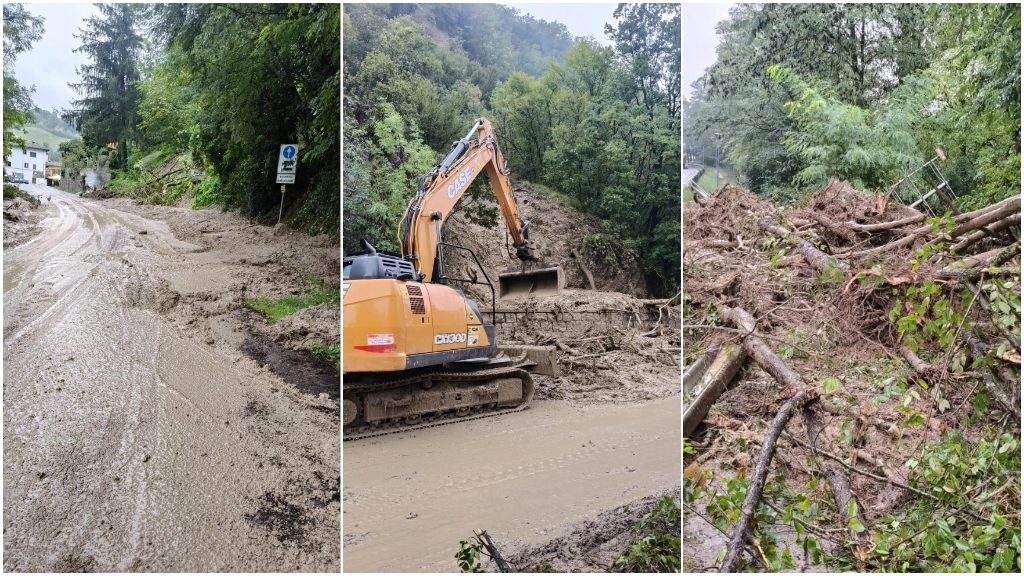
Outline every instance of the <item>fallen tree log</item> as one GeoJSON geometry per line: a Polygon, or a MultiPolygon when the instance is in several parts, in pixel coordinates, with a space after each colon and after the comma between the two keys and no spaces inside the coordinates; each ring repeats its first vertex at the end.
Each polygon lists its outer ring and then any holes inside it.
{"type": "Polygon", "coordinates": [[[978,301],[980,305],[988,314],[990,321],[1015,348],[1020,352],[1021,348],[1020,341],[1001,323],[997,320],[990,304],[986,297],[980,292],[978,287],[970,280],[961,278],[959,283],[969,290],[978,301]]]}
{"type": "Polygon", "coordinates": [[[719,310],[720,316],[725,322],[733,324],[748,334],[743,340],[743,348],[761,367],[780,383],[790,388],[795,392],[806,388],[806,384],[800,376],[794,371],[766,345],[762,339],[754,334],[756,326],[754,318],[747,312],[739,308],[733,308],[722,306],[719,310]]]}
{"type": "Polygon", "coordinates": [[[706,370],[701,382],[700,389],[696,397],[684,408],[683,421],[683,437],[688,437],[704,419],[708,411],[713,404],[724,391],[729,383],[742,366],[747,356],[746,352],[738,345],[730,342],[724,344],[718,349],[713,362],[706,370]]]}
{"type": "Polygon", "coordinates": [[[962,252],[964,248],[970,246],[986,237],[992,237],[1002,231],[1015,225],[1020,227],[1020,214],[1018,213],[1004,218],[989,226],[982,227],[956,244],[950,247],[950,252],[957,254],[962,252]]]}
{"type": "MultiPolygon", "coordinates": [[[[928,243],[931,244],[941,240],[953,240],[966,233],[1000,220],[1020,211],[1020,195],[1018,195],[977,211],[960,215],[954,218],[954,222],[961,222],[949,234],[940,234],[928,243]]],[[[933,234],[933,226],[929,224],[915,229],[902,238],[885,245],[840,255],[844,258],[849,258],[873,255],[911,244],[921,238],[933,234]]]]}
{"type": "Polygon", "coordinates": [[[861,562],[866,561],[869,545],[866,527],[867,525],[860,506],[851,491],[849,483],[845,473],[831,466],[824,469],[829,479],[829,484],[838,508],[844,518],[852,540],[857,543],[854,546],[854,556],[861,562]]]}
{"type": "Polygon", "coordinates": [[[723,307],[719,308],[721,318],[746,331],[748,335],[744,337],[742,347],[761,367],[779,382],[793,391],[793,396],[781,407],[766,434],[747,494],[742,505],[740,517],[736,524],[719,571],[725,573],[736,572],[753,520],[753,515],[760,500],[778,439],[793,413],[812,398],[812,393],[800,376],[791,369],[759,338],[753,334],[756,324],[754,318],[747,312],[739,308],[723,307]]]}
{"type": "Polygon", "coordinates": [[[847,264],[821,251],[809,241],[801,239],[784,227],[773,224],[766,219],[761,219],[757,222],[762,231],[785,238],[790,240],[800,254],[814,270],[820,272],[837,269],[845,273],[849,268],[847,264]]]}

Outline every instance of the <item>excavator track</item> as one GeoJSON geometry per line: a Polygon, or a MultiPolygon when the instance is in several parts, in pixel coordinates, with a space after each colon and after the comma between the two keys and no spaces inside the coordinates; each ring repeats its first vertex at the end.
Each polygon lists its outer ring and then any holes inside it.
{"type": "Polygon", "coordinates": [[[344,426],[344,442],[418,430],[519,412],[528,408],[535,392],[535,385],[529,373],[518,367],[502,367],[492,369],[469,372],[430,372],[410,377],[382,382],[349,385],[345,387],[343,396],[362,394],[383,390],[398,389],[434,380],[461,383],[484,383],[501,378],[517,378],[522,382],[523,390],[522,398],[518,405],[510,407],[489,407],[485,404],[473,406],[468,413],[461,416],[451,411],[425,418],[418,417],[393,419],[374,425],[344,426]]]}

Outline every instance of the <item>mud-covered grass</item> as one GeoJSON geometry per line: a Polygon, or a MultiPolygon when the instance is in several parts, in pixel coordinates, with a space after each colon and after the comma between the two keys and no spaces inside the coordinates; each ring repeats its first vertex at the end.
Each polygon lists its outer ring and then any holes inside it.
{"type": "Polygon", "coordinates": [[[274,299],[265,297],[248,299],[245,301],[246,305],[263,314],[270,323],[275,323],[283,318],[304,308],[331,303],[340,303],[340,291],[322,280],[307,274],[304,278],[306,285],[301,295],[290,295],[274,299]]]}
{"type": "MultiPolygon", "coordinates": [[[[565,572],[679,572],[681,559],[681,527],[680,489],[678,485],[667,492],[654,494],[616,508],[599,512],[596,516],[581,521],[567,528],[562,535],[541,544],[518,549],[513,546],[505,553],[506,560],[521,572],[534,573],[565,572]]],[[[494,570],[494,566],[485,562],[486,570],[494,570]]]]}

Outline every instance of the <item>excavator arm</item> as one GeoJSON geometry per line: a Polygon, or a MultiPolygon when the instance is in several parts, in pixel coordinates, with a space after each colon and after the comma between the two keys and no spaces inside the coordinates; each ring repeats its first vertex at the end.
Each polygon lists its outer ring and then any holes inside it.
{"type": "Polygon", "coordinates": [[[510,187],[506,165],[491,124],[486,118],[479,118],[465,138],[454,143],[448,155],[419,179],[416,194],[409,204],[401,223],[399,233],[403,258],[411,262],[420,279],[429,282],[440,276],[437,256],[442,227],[447,217],[473,181],[482,173],[486,175],[497,201],[517,256],[523,263],[522,271],[499,274],[499,293],[504,297],[526,293],[557,293],[561,280],[561,270],[556,267],[540,269],[534,265],[537,259],[529,235],[529,222],[522,221],[515,196],[510,187]]]}

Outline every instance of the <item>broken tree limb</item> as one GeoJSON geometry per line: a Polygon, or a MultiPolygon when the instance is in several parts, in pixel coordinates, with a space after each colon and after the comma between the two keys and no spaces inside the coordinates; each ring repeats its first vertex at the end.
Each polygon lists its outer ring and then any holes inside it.
{"type": "Polygon", "coordinates": [[[712,405],[724,391],[728,384],[739,370],[747,356],[746,352],[738,345],[734,343],[724,343],[715,354],[715,360],[707,369],[704,375],[696,397],[685,407],[683,417],[683,434],[686,438],[692,433],[704,418],[712,405]]]}
{"type": "Polygon", "coordinates": [[[856,243],[857,238],[853,231],[838,224],[820,212],[813,212],[811,216],[815,222],[833,234],[844,239],[850,244],[856,243]]]}
{"type": "MultiPolygon", "coordinates": [[[[992,396],[1019,420],[1020,418],[1020,412],[1018,407],[1012,400],[1005,390],[1003,390],[989,366],[981,366],[978,370],[983,383],[989,391],[992,396]]],[[[970,331],[966,331],[965,340],[975,361],[984,357],[988,354],[988,349],[974,333],[970,331]]]]}
{"type": "Polygon", "coordinates": [[[748,332],[743,341],[743,349],[767,372],[783,385],[796,392],[780,409],[768,430],[765,437],[754,473],[741,509],[741,514],[729,543],[726,554],[719,571],[724,572],[735,572],[752,524],[754,512],[761,497],[778,438],[794,412],[811,399],[812,393],[800,376],[791,369],[759,338],[753,334],[756,324],[754,318],[742,309],[722,306],[718,309],[723,319],[748,332]]]}
{"type": "Polygon", "coordinates": [[[762,494],[778,438],[796,409],[809,400],[811,394],[804,388],[788,400],[781,408],[767,431],[755,469],[742,506],[740,515],[727,548],[726,555],[719,569],[720,573],[732,573],[736,571],[752,525],[754,513],[762,494]]]}
{"type": "Polygon", "coordinates": [[[999,232],[1015,225],[1020,226],[1020,214],[1014,214],[996,222],[989,226],[982,227],[959,242],[950,247],[950,252],[959,254],[962,253],[963,249],[987,237],[995,236],[999,232]]]}
{"type": "Polygon", "coordinates": [[[861,224],[853,222],[848,222],[847,226],[857,231],[864,232],[875,232],[888,230],[922,222],[925,220],[925,215],[920,214],[903,219],[894,221],[873,224],[861,224]]]}
{"type": "Polygon", "coordinates": [[[938,367],[923,361],[913,350],[906,346],[901,346],[900,351],[916,373],[928,383],[933,385],[938,384],[942,374],[942,368],[938,367]]]}
{"type": "Polygon", "coordinates": [[[762,218],[758,222],[760,228],[765,232],[788,239],[793,243],[799,253],[815,271],[821,272],[832,269],[838,269],[844,272],[849,269],[848,265],[821,251],[809,241],[800,238],[782,226],[776,225],[767,220],[762,218]]]}
{"type": "Polygon", "coordinates": [[[1021,199],[1019,195],[1018,196],[1005,200],[995,205],[999,207],[969,220],[959,225],[948,234],[946,239],[954,239],[959,237],[966,233],[997,222],[1021,211],[1021,199]]]}
{"type": "Polygon", "coordinates": [[[984,295],[980,292],[978,287],[972,281],[962,278],[959,283],[969,290],[977,300],[981,306],[988,314],[990,321],[1017,350],[1020,353],[1021,347],[1019,339],[1009,332],[1009,330],[997,320],[990,304],[984,295]]]}
{"type": "Polygon", "coordinates": [[[852,538],[856,543],[854,547],[854,556],[861,561],[866,560],[869,543],[867,537],[866,522],[861,509],[850,489],[849,481],[843,472],[833,467],[826,467],[824,470],[829,480],[829,484],[838,508],[845,519],[852,538]],[[860,524],[859,528],[855,522],[860,524]]]}
{"type": "Polygon", "coordinates": [[[724,306],[719,308],[720,317],[725,321],[733,324],[747,333],[743,340],[743,348],[760,366],[780,383],[796,391],[805,389],[806,385],[802,378],[774,353],[755,332],[756,322],[748,312],[739,308],[732,308],[724,306]]]}

